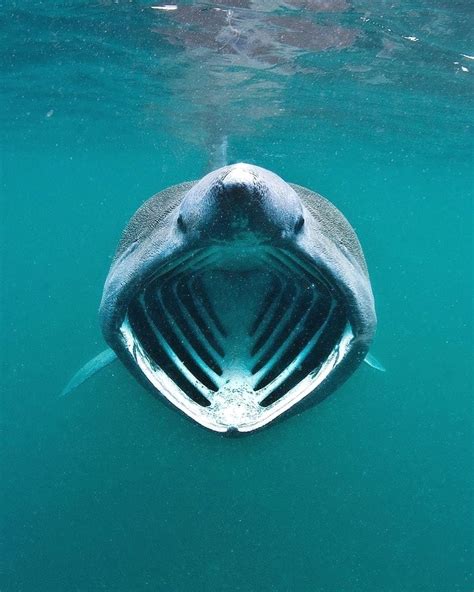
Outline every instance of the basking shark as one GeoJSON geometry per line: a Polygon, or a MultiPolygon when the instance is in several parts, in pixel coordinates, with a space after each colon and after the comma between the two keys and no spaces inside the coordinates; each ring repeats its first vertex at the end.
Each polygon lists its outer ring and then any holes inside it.
{"type": "Polygon", "coordinates": [[[364,256],[356,234],[342,214],[329,201],[309,189],[288,183],[268,170],[250,164],[240,163],[217,169],[199,180],[175,185],[153,196],[137,210],[123,233],[105,283],[100,309],[100,324],[109,349],[92,359],[70,382],[63,393],[67,393],[117,357],[146,388],[203,427],[226,434],[248,433],[262,428],[283,417],[321,401],[344,382],[365,358],[372,366],[384,370],[368,353],[376,327],[374,300],[364,256]]]}

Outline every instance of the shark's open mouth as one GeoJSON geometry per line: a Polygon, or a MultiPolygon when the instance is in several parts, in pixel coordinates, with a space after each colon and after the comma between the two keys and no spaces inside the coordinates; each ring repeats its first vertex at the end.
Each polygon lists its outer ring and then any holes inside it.
{"type": "Polygon", "coordinates": [[[324,278],[303,260],[284,250],[257,246],[253,247],[212,247],[200,250],[160,270],[131,302],[121,328],[124,345],[147,380],[171,403],[200,424],[215,431],[249,432],[266,425],[315,390],[344,358],[353,335],[343,304],[337,293],[324,278]]]}

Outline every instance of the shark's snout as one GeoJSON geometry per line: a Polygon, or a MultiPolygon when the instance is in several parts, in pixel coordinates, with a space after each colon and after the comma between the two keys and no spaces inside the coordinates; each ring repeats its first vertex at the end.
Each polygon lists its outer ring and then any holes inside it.
{"type": "Polygon", "coordinates": [[[266,188],[259,185],[257,175],[246,165],[240,164],[232,167],[221,180],[217,181],[216,186],[213,190],[213,197],[215,201],[213,223],[209,229],[216,238],[222,239],[241,236],[248,233],[257,233],[261,235],[271,230],[265,222],[263,203],[265,198],[266,188]]]}
{"type": "Polygon", "coordinates": [[[243,163],[239,163],[215,172],[206,177],[189,192],[182,204],[178,221],[182,230],[189,233],[196,232],[200,238],[208,237],[214,240],[230,240],[252,235],[263,240],[272,240],[283,238],[301,226],[302,210],[301,202],[295,192],[279,178],[258,167],[243,163]]]}
{"type": "Polygon", "coordinates": [[[240,194],[251,195],[256,189],[257,176],[248,165],[239,162],[239,164],[233,165],[228,172],[226,172],[222,180],[222,185],[224,190],[231,198],[235,197],[237,199],[240,194]]]}

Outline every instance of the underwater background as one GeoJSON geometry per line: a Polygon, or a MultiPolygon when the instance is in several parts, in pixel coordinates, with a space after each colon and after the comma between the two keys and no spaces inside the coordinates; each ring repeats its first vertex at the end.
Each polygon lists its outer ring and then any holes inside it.
{"type": "Polygon", "coordinates": [[[184,2],[172,6],[125,0],[7,3],[1,8],[2,130],[1,181],[1,415],[2,423],[1,478],[2,592],[188,591],[329,592],[469,592],[474,589],[473,514],[473,396],[472,83],[473,62],[472,5],[468,0],[327,0],[184,2]],[[375,294],[379,323],[373,352],[388,369],[382,374],[363,365],[342,388],[316,407],[252,436],[229,440],[199,428],[153,398],[118,364],[107,368],[63,400],[57,396],[79,367],[104,348],[96,316],[102,288],[120,234],[130,216],[147,197],[172,184],[200,177],[216,164],[226,144],[229,162],[246,161],[271,169],[288,181],[306,186],[329,198],[349,219],[363,245],[375,294]]]}

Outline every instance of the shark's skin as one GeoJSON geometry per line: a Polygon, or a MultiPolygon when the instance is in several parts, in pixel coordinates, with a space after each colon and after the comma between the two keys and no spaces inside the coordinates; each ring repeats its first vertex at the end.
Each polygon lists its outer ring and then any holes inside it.
{"type": "Polygon", "coordinates": [[[132,374],[155,394],[207,429],[229,435],[253,432],[293,412],[321,401],[343,383],[366,357],[376,328],[374,301],[366,265],[358,239],[346,219],[330,202],[308,189],[287,183],[273,173],[257,166],[241,163],[217,169],[199,181],[180,184],[158,193],[139,208],[124,231],[107,278],[100,307],[100,321],[105,340],[132,374]]]}

